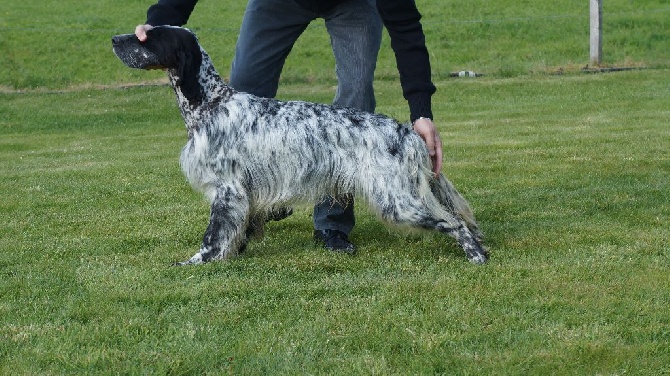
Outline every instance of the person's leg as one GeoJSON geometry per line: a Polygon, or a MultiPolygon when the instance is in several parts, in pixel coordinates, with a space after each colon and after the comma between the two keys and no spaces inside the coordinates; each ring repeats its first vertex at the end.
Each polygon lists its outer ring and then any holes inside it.
{"type": "Polygon", "coordinates": [[[339,106],[356,108],[373,113],[376,105],[373,84],[376,65],[381,42],[383,25],[380,17],[376,9],[375,0],[349,0],[334,8],[326,16],[326,26],[331,39],[331,43],[336,63],[336,72],[338,80],[337,92],[333,104],[339,106]]]}
{"type": "MultiPolygon", "coordinates": [[[[350,0],[336,6],[324,14],[327,29],[329,33],[336,62],[336,72],[338,80],[338,85],[336,94],[333,104],[338,106],[358,108],[372,113],[375,108],[375,101],[373,85],[374,73],[381,41],[382,29],[382,22],[374,4],[374,0],[350,0]]],[[[338,230],[348,235],[354,227],[355,222],[353,197],[342,197],[335,199],[329,197],[314,207],[314,225],[316,230],[338,230]]]]}
{"type": "Polygon", "coordinates": [[[293,1],[273,0],[249,0],[245,12],[236,46],[235,56],[232,64],[229,83],[234,89],[263,97],[274,97],[277,92],[279,78],[285,61],[295,42],[308,25],[316,17],[313,13],[297,5],[293,1]]]}

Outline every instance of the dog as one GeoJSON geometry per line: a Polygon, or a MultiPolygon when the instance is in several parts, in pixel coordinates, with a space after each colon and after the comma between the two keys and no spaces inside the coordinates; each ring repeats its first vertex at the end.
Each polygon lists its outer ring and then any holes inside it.
{"type": "Polygon", "coordinates": [[[134,34],[117,35],[112,38],[113,51],[124,64],[134,69],[165,69],[185,123],[188,140],[181,153],[180,164],[187,179],[194,188],[203,192],[211,204],[210,219],[199,251],[180,265],[195,264],[237,256],[252,236],[263,233],[264,222],[297,201],[318,200],[330,194],[334,197],[352,195],[361,196],[384,221],[413,228],[435,230],[453,237],[461,246],[470,262],[481,265],[488,260],[488,252],[482,245],[482,235],[469,205],[444,175],[433,173],[427,148],[422,138],[408,125],[385,116],[352,109],[300,101],[281,101],[238,92],[224,82],[215,69],[210,58],[191,31],[181,27],[161,26],[149,30],[146,42],[140,42],[134,34]]]}

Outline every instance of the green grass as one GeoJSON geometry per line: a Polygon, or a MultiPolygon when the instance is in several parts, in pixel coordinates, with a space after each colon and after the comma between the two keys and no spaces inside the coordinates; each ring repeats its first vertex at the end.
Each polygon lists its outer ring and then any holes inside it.
{"type": "MultiPolygon", "coordinates": [[[[472,70],[494,76],[513,77],[533,72],[540,73],[580,69],[587,65],[589,57],[589,36],[588,1],[546,1],[533,3],[508,1],[471,1],[466,4],[453,0],[432,1],[416,1],[424,16],[424,26],[431,55],[434,78],[445,78],[453,71],[472,70]]],[[[0,15],[0,86],[14,89],[35,88],[62,88],[70,86],[106,85],[151,80],[163,78],[159,71],[151,74],[125,69],[111,52],[111,35],[131,32],[136,24],[144,21],[149,2],[124,0],[106,4],[91,1],[68,0],[49,3],[5,0],[0,15]]],[[[668,68],[670,64],[667,42],[670,37],[670,7],[665,0],[648,0],[643,3],[619,0],[604,3],[603,30],[603,62],[604,66],[668,68]]],[[[197,31],[201,41],[211,55],[223,76],[228,73],[245,2],[227,1],[224,5],[213,0],[199,3],[187,26],[197,31]]],[[[335,83],[334,64],[327,34],[322,22],[315,22],[301,38],[289,58],[282,78],[284,83],[335,83]]],[[[385,37],[377,70],[377,78],[397,81],[397,70],[389,42],[385,37]]]]}
{"type": "MultiPolygon", "coordinates": [[[[106,4],[68,1],[43,8],[29,2],[8,1],[0,12],[0,114],[0,374],[669,374],[670,314],[670,201],[667,194],[670,181],[670,92],[667,48],[667,5],[662,1],[635,4],[621,1],[606,2],[607,65],[643,65],[654,69],[595,75],[575,73],[587,60],[586,3],[517,4],[512,2],[459,4],[421,1],[438,89],[433,110],[446,148],[444,171],[470,201],[483,228],[493,257],[483,268],[468,264],[458,245],[442,236],[399,233],[382,225],[362,207],[357,207],[358,223],[352,236],[360,251],[354,258],[331,254],[312,244],[310,207],[298,207],[293,217],[270,225],[264,240],[251,243],[243,258],[196,267],[174,268],[169,264],[189,258],[199,246],[209,211],[202,197],[190,189],[179,169],[177,158],[186,136],[171,90],[164,86],[117,88],[128,83],[163,80],[161,72],[136,72],[125,68],[110,54],[109,35],[127,30],[142,19],[147,4],[125,1],[106,4]],[[491,73],[478,79],[448,79],[447,72],[464,68],[491,73]],[[567,75],[548,75],[562,66],[567,75]]],[[[332,63],[324,30],[317,24],[300,40],[287,65],[279,97],[329,102],[333,95],[332,63]]],[[[243,2],[231,2],[223,14],[216,2],[201,2],[192,22],[223,73],[227,72],[243,2]]],[[[408,116],[387,46],[379,58],[378,110],[404,120],[408,116]]]]}
{"type": "MultiPolygon", "coordinates": [[[[493,259],[485,267],[470,266],[454,242],[437,235],[402,235],[386,228],[361,208],[353,240],[360,246],[357,257],[343,257],[325,252],[311,244],[309,208],[300,208],[292,218],[269,226],[267,239],[251,244],[247,254],[239,259],[192,268],[171,268],[169,263],[189,257],[197,248],[209,214],[203,199],[189,188],[178,170],[177,156],[186,136],[168,87],[157,87],[36,94],[3,94],[0,153],[3,227],[0,245],[0,373],[318,373],[423,374],[427,373],[586,374],[659,374],[668,370],[670,260],[667,188],[670,175],[667,97],[668,70],[556,77],[440,81],[436,101],[446,152],[445,170],[472,203],[486,233],[493,259]]],[[[331,95],[329,86],[285,86],[282,96],[321,99],[331,95]]],[[[389,113],[403,113],[405,104],[391,96],[379,110],[389,113]]],[[[379,83],[380,92],[394,91],[395,83],[379,83]]]]}

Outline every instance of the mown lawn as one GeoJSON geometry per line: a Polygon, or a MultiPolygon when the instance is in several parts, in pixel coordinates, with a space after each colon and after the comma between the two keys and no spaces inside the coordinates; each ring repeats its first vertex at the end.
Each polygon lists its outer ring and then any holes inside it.
{"type": "MultiPolygon", "coordinates": [[[[296,207],[293,217],[269,225],[266,238],[251,244],[242,258],[195,267],[170,267],[197,251],[208,219],[208,207],[201,196],[190,189],[179,169],[178,156],[187,134],[162,73],[128,70],[111,53],[110,37],[142,23],[148,3],[127,0],[105,3],[69,0],[49,3],[7,0],[0,10],[0,374],[612,374],[670,374],[670,198],[670,101],[669,8],[665,0],[638,2],[615,0],[604,3],[604,67],[643,69],[597,75],[580,73],[588,58],[588,2],[436,1],[419,0],[438,93],[434,97],[435,118],[445,145],[444,171],[470,201],[484,231],[492,257],[485,267],[468,264],[459,246],[440,235],[407,233],[384,226],[360,205],[353,239],[360,251],[353,257],[331,254],[312,244],[310,205],[296,207]],[[450,72],[471,69],[486,76],[474,79],[451,79],[450,72]]],[[[335,87],[332,56],[323,24],[316,21],[296,44],[282,75],[279,98],[331,102],[335,87]]],[[[227,75],[245,2],[201,2],[189,22],[223,74],[227,75]]],[[[401,96],[394,59],[385,38],[378,64],[376,92],[379,111],[406,120],[408,108],[401,96]]]]}
{"type": "MultiPolygon", "coordinates": [[[[668,70],[648,70],[611,74],[439,80],[436,111],[445,144],[445,171],[471,202],[485,232],[493,256],[487,266],[471,266],[453,241],[437,235],[420,236],[386,228],[361,207],[353,239],[360,248],[355,258],[327,253],[312,244],[309,206],[299,207],[293,217],[270,225],[266,239],[252,244],[243,258],[197,267],[171,268],[170,263],[188,258],[198,248],[209,211],[203,199],[190,189],[179,171],[177,158],[186,136],[169,88],[164,86],[46,93],[1,94],[0,153],[3,228],[0,243],[0,373],[157,373],[474,374],[657,374],[669,371],[670,316],[666,308],[670,302],[669,153],[668,70]]],[[[286,85],[281,96],[325,100],[333,93],[329,86],[286,85]]],[[[396,82],[379,82],[381,112],[403,114],[403,101],[382,93],[395,91],[396,82]]]]}

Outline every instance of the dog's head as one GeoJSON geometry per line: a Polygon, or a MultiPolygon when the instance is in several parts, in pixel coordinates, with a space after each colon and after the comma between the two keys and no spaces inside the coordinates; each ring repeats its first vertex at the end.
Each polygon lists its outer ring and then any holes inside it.
{"type": "Polygon", "coordinates": [[[184,28],[167,26],[159,26],[147,31],[147,38],[146,42],[140,42],[135,34],[129,34],[117,35],[112,38],[113,51],[120,60],[129,67],[141,69],[162,69],[166,70],[175,77],[175,83],[189,100],[199,97],[201,88],[198,82],[198,77],[202,60],[202,53],[196,36],[189,30],[184,28]]]}

